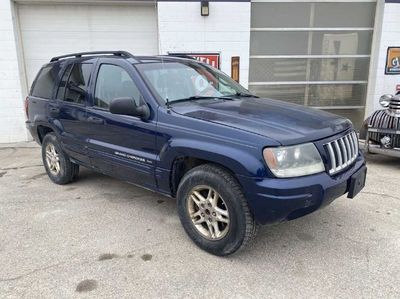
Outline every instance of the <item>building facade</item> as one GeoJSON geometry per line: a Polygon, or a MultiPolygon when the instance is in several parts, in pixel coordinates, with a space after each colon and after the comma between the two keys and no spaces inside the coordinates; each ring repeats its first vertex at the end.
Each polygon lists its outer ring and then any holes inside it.
{"type": "Polygon", "coordinates": [[[24,141],[30,138],[25,128],[24,99],[35,76],[41,66],[55,56],[74,52],[123,49],[138,55],[151,55],[175,53],[218,55],[218,63],[222,71],[231,74],[232,56],[240,59],[238,72],[240,83],[259,96],[276,98],[322,109],[348,117],[359,127],[366,115],[379,108],[378,98],[383,94],[395,92],[396,86],[400,84],[400,76],[396,69],[396,47],[400,47],[400,0],[316,1],[221,0],[207,2],[209,16],[201,16],[201,1],[168,1],[44,0],[2,0],[0,6],[0,143],[24,141]],[[392,74],[387,72],[387,62],[393,62],[392,74]],[[387,60],[389,47],[394,54],[387,60]]]}

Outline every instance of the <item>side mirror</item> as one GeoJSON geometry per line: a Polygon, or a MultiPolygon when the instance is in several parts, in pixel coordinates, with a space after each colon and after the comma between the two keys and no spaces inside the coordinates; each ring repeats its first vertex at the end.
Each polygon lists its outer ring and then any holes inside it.
{"type": "Polygon", "coordinates": [[[388,107],[391,101],[394,97],[393,95],[389,94],[385,94],[381,96],[379,100],[380,105],[385,108],[388,107]]]}
{"type": "Polygon", "coordinates": [[[137,107],[136,103],[133,98],[129,97],[125,97],[121,98],[116,98],[111,101],[109,108],[110,112],[114,114],[127,115],[139,117],[146,120],[150,117],[150,111],[147,105],[145,104],[138,106],[137,107]]]}

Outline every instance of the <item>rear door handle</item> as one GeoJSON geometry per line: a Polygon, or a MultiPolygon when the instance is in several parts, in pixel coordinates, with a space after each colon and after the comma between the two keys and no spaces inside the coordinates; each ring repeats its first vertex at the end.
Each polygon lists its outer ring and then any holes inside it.
{"type": "Polygon", "coordinates": [[[105,123],[103,119],[91,116],[87,118],[87,122],[97,124],[103,124],[105,123]]]}
{"type": "Polygon", "coordinates": [[[49,108],[50,112],[58,113],[60,110],[58,107],[51,107],[49,108]]]}
{"type": "Polygon", "coordinates": [[[51,106],[53,107],[49,107],[49,114],[53,117],[57,117],[60,111],[60,108],[58,107],[51,106]]]}

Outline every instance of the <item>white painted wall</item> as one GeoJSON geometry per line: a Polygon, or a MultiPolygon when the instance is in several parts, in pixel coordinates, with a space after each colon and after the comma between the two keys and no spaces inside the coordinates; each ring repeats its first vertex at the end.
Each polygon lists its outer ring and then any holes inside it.
{"type": "Polygon", "coordinates": [[[378,28],[376,34],[380,35],[377,39],[378,43],[376,57],[377,61],[375,70],[371,68],[369,82],[370,86],[367,99],[366,116],[370,115],[375,110],[382,108],[379,103],[379,97],[384,94],[394,94],[396,85],[400,84],[400,75],[385,75],[385,67],[387,51],[388,47],[393,46],[400,47],[400,3],[389,3],[383,4],[383,6],[383,14],[381,22],[377,24],[378,28]]]}
{"type": "Polygon", "coordinates": [[[25,128],[25,118],[23,93],[21,89],[20,72],[19,72],[13,22],[11,4],[9,0],[1,0],[0,3],[0,143],[6,143],[11,142],[24,141],[28,139],[27,131],[25,128]]]}
{"type": "Polygon", "coordinates": [[[200,14],[200,2],[158,2],[158,16],[159,32],[160,54],[167,54],[168,51],[185,52],[221,52],[221,70],[229,75],[231,71],[231,56],[240,56],[240,83],[247,88],[248,83],[249,61],[250,29],[250,2],[209,2],[209,8],[210,12],[209,16],[203,17],[200,14]]]}

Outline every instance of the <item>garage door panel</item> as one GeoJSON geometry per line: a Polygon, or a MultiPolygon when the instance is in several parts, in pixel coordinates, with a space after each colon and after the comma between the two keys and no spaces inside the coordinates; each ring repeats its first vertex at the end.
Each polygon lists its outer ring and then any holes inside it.
{"type": "Polygon", "coordinates": [[[256,2],[252,1],[250,47],[249,90],[263,97],[271,97],[308,106],[318,107],[330,111],[339,111],[343,110],[343,114],[352,115],[352,120],[356,127],[360,128],[364,110],[368,80],[376,3],[372,1],[289,1],[282,3],[276,1],[268,1],[256,2]],[[347,113],[355,108],[356,113],[347,113]]]}
{"type": "Polygon", "coordinates": [[[19,5],[18,10],[28,83],[30,86],[41,66],[55,56],[70,53],[88,51],[111,50],[127,50],[137,55],[150,54],[158,54],[157,26],[156,10],[154,6],[144,5],[76,5],[31,5],[19,5]]]}

